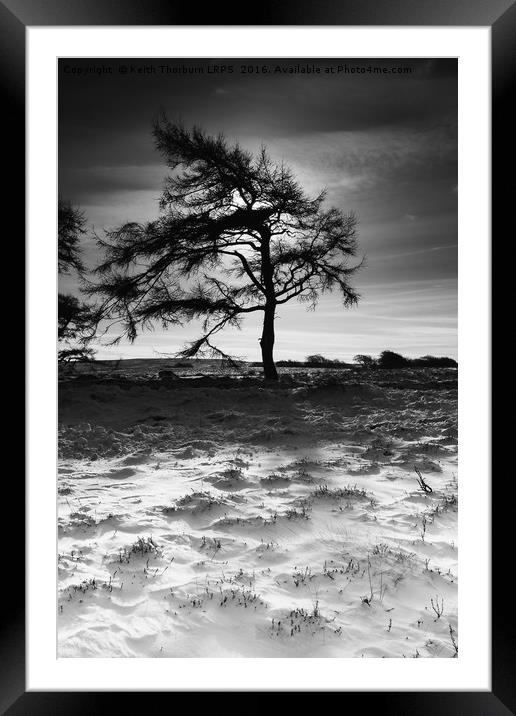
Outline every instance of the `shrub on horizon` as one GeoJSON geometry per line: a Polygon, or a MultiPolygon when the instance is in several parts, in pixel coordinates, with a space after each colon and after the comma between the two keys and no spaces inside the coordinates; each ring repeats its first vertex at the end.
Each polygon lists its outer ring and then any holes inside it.
{"type": "Polygon", "coordinates": [[[410,361],[402,355],[389,350],[383,350],[378,359],[378,366],[381,368],[401,368],[410,366],[410,361]]]}
{"type": "Polygon", "coordinates": [[[354,362],[360,365],[365,368],[370,368],[374,367],[378,365],[378,360],[374,358],[370,355],[360,354],[354,355],[354,362]]]}

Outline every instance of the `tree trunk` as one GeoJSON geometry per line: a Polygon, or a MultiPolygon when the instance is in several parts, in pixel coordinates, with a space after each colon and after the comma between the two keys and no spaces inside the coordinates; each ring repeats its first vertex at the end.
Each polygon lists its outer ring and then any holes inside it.
{"type": "Polygon", "coordinates": [[[271,380],[278,380],[278,375],[273,356],[273,350],[275,337],[274,332],[274,325],[275,303],[266,304],[264,315],[264,319],[262,335],[260,342],[261,347],[264,377],[271,380]]]}
{"type": "Polygon", "coordinates": [[[269,226],[261,226],[260,233],[262,241],[261,250],[261,263],[262,277],[265,288],[266,298],[264,310],[264,320],[262,334],[260,341],[264,374],[265,379],[274,380],[278,380],[278,375],[273,356],[273,352],[275,336],[274,331],[274,322],[276,306],[276,302],[274,286],[273,271],[270,254],[270,241],[271,235],[269,226]]]}

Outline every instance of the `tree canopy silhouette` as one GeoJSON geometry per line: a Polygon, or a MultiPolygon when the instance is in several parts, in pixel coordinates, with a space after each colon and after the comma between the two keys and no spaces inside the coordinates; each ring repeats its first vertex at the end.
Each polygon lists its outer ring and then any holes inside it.
{"type": "MultiPolygon", "coordinates": [[[[60,362],[90,359],[94,353],[87,345],[93,337],[97,318],[92,307],[70,294],[58,293],[58,340],[61,346],[57,356],[60,362]]],[[[75,270],[81,277],[85,269],[81,256],[80,238],[85,232],[86,219],[82,211],[69,202],[59,198],[58,203],[58,270],[60,274],[68,274],[75,270]]]]}
{"type": "Polygon", "coordinates": [[[86,221],[84,213],[70,202],[59,197],[58,202],[58,266],[59,272],[67,274],[73,269],[82,275],[84,267],[81,257],[80,240],[81,235],[86,233],[85,227],[86,221]]]}
{"type": "Polygon", "coordinates": [[[208,136],[199,128],[187,129],[161,116],[154,124],[153,134],[156,146],[171,171],[165,183],[161,199],[159,217],[147,223],[126,223],[98,240],[106,255],[95,271],[100,278],[89,290],[102,298],[101,314],[122,327],[115,341],[125,337],[134,340],[139,330],[158,322],[165,326],[202,318],[202,334],[177,355],[184,357],[203,355],[229,357],[213,343],[213,336],[228,326],[239,326],[246,314],[263,312],[263,326],[260,341],[265,378],[278,379],[273,353],[275,339],[274,324],[277,307],[295,298],[314,308],[320,295],[335,288],[340,291],[344,306],[353,306],[359,297],[348,281],[359,266],[348,263],[357,251],[356,218],[336,208],[324,208],[325,192],[313,198],[308,197],[287,167],[273,162],[264,147],[254,156],[236,144],[230,146],[223,135],[208,136]]]}

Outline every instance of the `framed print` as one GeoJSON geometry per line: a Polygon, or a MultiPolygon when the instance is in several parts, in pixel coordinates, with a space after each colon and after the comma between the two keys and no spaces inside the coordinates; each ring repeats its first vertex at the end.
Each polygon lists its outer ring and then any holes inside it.
{"type": "Polygon", "coordinates": [[[509,713],[514,704],[511,652],[502,605],[504,503],[491,476],[490,409],[491,212],[496,234],[511,202],[499,178],[507,161],[508,116],[504,108],[513,68],[510,57],[515,19],[511,3],[450,5],[343,3],[337,8],[268,8],[242,23],[226,19],[227,9],[192,25],[191,11],[152,3],[47,5],[11,0],[1,5],[4,55],[2,80],[13,146],[21,146],[26,118],[26,174],[18,156],[12,164],[12,204],[20,203],[26,181],[27,355],[26,607],[21,611],[19,593],[5,625],[3,709],[10,713],[98,710],[108,692],[227,691],[345,691],[347,697],[382,699],[382,708],[399,713],[509,713]]]}

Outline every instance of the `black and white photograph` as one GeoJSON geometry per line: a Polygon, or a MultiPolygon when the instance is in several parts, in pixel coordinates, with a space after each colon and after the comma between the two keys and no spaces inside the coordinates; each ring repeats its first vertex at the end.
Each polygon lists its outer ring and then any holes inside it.
{"type": "Polygon", "coordinates": [[[458,254],[458,66],[456,58],[85,58],[61,57],[58,61],[58,296],[57,657],[62,658],[457,658],[459,653],[458,570],[459,559],[458,384],[457,278],[458,254]]]}

